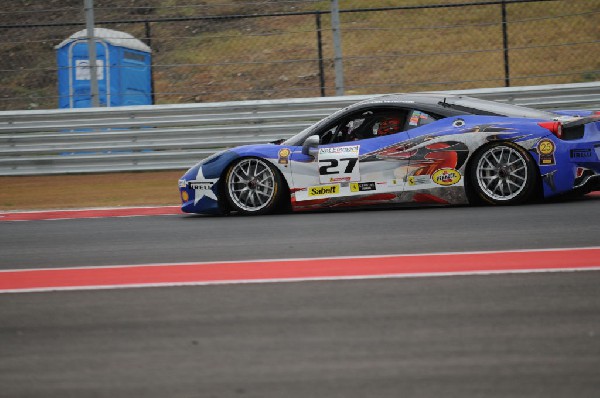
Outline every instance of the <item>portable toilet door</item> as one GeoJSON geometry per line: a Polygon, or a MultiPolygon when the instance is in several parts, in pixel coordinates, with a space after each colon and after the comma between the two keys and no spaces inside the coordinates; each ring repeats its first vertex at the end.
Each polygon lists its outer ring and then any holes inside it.
{"type": "Polygon", "coordinates": [[[113,91],[113,102],[117,102],[121,105],[125,106],[130,105],[142,105],[153,104],[152,91],[152,81],[150,53],[136,49],[120,47],[118,60],[113,59],[113,63],[118,63],[117,72],[112,75],[113,91]]]}
{"type": "MultiPolygon", "coordinates": [[[[92,106],[91,99],[91,71],[88,54],[88,41],[78,40],[68,44],[69,76],[69,108],[87,108],[92,106]]],[[[96,40],[96,73],[97,73],[99,105],[102,107],[110,106],[111,102],[111,80],[110,53],[108,45],[104,41],[96,40]]]]}

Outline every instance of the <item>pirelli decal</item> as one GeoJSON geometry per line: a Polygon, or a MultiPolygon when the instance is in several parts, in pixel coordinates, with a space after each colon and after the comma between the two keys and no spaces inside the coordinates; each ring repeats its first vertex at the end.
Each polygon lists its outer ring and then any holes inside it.
{"type": "Polygon", "coordinates": [[[187,187],[191,189],[200,190],[209,190],[213,188],[214,182],[206,181],[188,181],[187,183],[187,187]]]}

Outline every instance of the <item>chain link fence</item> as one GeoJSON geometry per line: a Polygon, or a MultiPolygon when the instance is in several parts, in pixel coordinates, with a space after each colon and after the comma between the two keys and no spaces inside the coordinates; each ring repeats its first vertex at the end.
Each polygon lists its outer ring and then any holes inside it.
{"type": "MultiPolygon", "coordinates": [[[[519,0],[466,2],[462,0],[339,0],[344,94],[356,94],[457,89],[595,81],[600,80],[600,27],[597,22],[600,11],[600,0],[519,0]]],[[[95,26],[127,32],[152,47],[153,98],[159,104],[327,96],[335,95],[334,43],[331,22],[331,0],[206,0],[201,2],[189,0],[95,0],[95,26]]],[[[56,45],[75,32],[86,28],[82,0],[16,0],[0,4],[0,110],[56,108],[58,103],[56,45]]]]}

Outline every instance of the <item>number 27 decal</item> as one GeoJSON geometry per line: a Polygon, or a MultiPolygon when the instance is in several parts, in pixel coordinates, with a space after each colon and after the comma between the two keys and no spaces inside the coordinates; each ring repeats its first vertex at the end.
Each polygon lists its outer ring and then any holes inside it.
{"type": "Polygon", "coordinates": [[[350,174],[353,172],[354,168],[357,163],[358,159],[356,158],[343,158],[339,159],[323,159],[319,161],[319,175],[345,174],[350,174]],[[329,163],[325,165],[322,163],[329,163]],[[340,161],[342,163],[340,166],[340,161]]]}
{"type": "Polygon", "coordinates": [[[360,181],[359,164],[359,145],[353,146],[331,147],[320,147],[318,157],[318,165],[319,179],[321,184],[337,182],[341,182],[360,181]]]}

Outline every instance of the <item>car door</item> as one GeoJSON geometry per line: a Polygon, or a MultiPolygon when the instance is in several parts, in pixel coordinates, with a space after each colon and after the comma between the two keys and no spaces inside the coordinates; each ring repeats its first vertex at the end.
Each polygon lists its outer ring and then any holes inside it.
{"type": "MultiPolygon", "coordinates": [[[[321,139],[321,143],[306,154],[299,150],[292,155],[291,168],[293,183],[294,201],[299,202],[305,201],[330,202],[369,201],[388,201],[393,200],[403,191],[409,158],[377,157],[377,153],[386,148],[408,139],[408,133],[395,131],[380,137],[377,133],[381,128],[383,117],[389,114],[389,109],[374,109],[360,112],[326,127],[317,133],[321,139]]],[[[404,126],[405,110],[395,110],[402,119],[400,125],[404,126]]]]}

